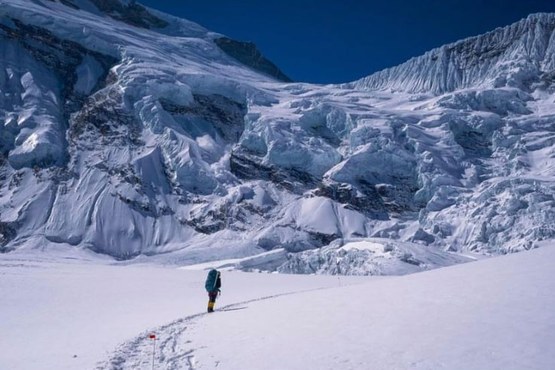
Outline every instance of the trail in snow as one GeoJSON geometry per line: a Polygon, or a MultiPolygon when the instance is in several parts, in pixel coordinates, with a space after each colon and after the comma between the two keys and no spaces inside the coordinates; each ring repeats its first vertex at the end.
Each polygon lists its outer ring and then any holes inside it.
{"type": "MultiPolygon", "coordinates": [[[[110,370],[141,369],[151,368],[152,364],[153,343],[150,334],[156,334],[156,346],[154,364],[155,368],[162,368],[170,370],[184,369],[195,370],[194,347],[191,340],[187,336],[187,329],[192,325],[194,320],[209,314],[205,312],[192,315],[182,318],[171,323],[149,331],[145,331],[133,339],[120,345],[107,361],[101,362],[97,365],[97,370],[110,370]]],[[[216,312],[236,311],[246,309],[245,304],[262,301],[284,296],[325,289],[330,287],[296,291],[261,297],[227,305],[220,307],[216,312]]]]}

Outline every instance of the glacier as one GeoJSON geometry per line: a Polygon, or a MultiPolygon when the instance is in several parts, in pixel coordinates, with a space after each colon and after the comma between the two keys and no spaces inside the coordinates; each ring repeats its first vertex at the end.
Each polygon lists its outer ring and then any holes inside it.
{"type": "Polygon", "coordinates": [[[0,11],[0,118],[5,123],[0,126],[0,252],[14,252],[60,245],[106,254],[120,260],[159,261],[165,263],[196,264],[215,259],[246,259],[275,250],[285,250],[267,265],[285,272],[367,274],[384,274],[462,262],[461,254],[496,255],[539,247],[555,238],[555,14],[534,14],[512,25],[435,49],[400,65],[345,84],[321,85],[293,82],[251,44],[235,41],[188,21],[153,10],[133,1],[105,0],[5,0],[0,11]],[[379,240],[386,248],[384,254],[405,264],[384,267],[372,252],[343,249],[349,243],[379,240]],[[349,269],[337,269],[336,259],[364,261],[349,269]]]}

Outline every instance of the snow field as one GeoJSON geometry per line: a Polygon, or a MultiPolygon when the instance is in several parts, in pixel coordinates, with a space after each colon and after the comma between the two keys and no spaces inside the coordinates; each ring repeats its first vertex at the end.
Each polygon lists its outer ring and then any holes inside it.
{"type": "MultiPolygon", "coordinates": [[[[148,266],[114,266],[107,263],[84,261],[81,255],[71,259],[50,258],[39,253],[35,255],[2,255],[0,259],[0,332],[0,369],[20,370],[77,369],[91,369],[121,343],[143,332],[185,317],[206,312],[207,297],[204,288],[205,272],[148,266]]],[[[310,276],[300,276],[269,274],[248,274],[237,272],[224,272],[222,294],[215,307],[279,294],[321,288],[336,285],[338,280],[331,276],[314,279],[310,276]]]]}
{"type": "Polygon", "coordinates": [[[552,344],[555,340],[555,246],[547,245],[540,249],[399,277],[344,277],[316,275],[288,275],[223,271],[223,295],[217,300],[215,314],[205,314],[207,299],[203,286],[206,272],[144,265],[116,266],[106,261],[88,261],[79,256],[64,260],[41,255],[9,254],[0,259],[0,318],[0,369],[151,369],[152,342],[147,336],[154,332],[158,337],[155,364],[157,369],[453,369],[547,370],[555,367],[555,351],[552,344]]]}

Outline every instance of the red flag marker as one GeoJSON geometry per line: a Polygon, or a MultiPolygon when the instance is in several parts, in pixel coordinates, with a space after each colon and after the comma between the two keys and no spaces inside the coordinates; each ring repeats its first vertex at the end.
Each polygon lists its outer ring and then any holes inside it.
{"type": "Polygon", "coordinates": [[[153,346],[152,363],[152,370],[154,370],[155,358],[156,340],[156,335],[153,333],[152,333],[148,335],[149,339],[153,340],[153,346]]]}

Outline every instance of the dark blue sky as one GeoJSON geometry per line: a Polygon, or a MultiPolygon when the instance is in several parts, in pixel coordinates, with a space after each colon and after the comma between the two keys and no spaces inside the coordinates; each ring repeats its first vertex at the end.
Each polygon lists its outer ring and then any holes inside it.
{"type": "Polygon", "coordinates": [[[263,53],[294,80],[321,83],[331,83],[352,81],[382,69],[396,65],[435,47],[467,37],[477,35],[510,24],[535,12],[555,12],[555,0],[383,0],[379,1],[365,0],[246,0],[240,1],[226,0],[186,0],[170,1],[138,0],[143,4],[198,23],[211,30],[235,39],[254,42],[263,53]]]}

